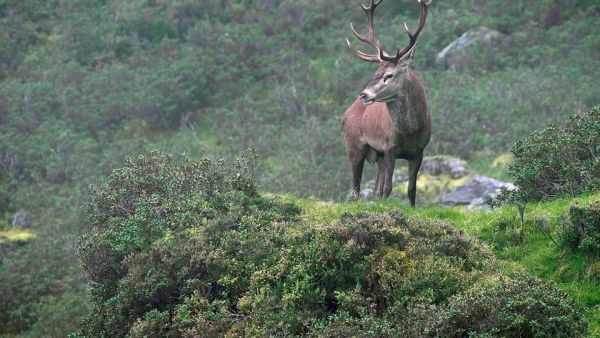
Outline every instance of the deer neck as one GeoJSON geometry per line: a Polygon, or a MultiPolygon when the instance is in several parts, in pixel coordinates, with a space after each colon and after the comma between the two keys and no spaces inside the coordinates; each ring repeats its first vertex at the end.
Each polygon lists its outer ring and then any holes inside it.
{"type": "Polygon", "coordinates": [[[394,127],[397,131],[410,134],[422,129],[425,123],[423,113],[419,113],[423,110],[424,98],[422,94],[422,88],[411,70],[410,72],[409,70],[402,86],[402,90],[399,91],[397,96],[391,101],[387,102],[387,108],[394,125],[394,127]]]}

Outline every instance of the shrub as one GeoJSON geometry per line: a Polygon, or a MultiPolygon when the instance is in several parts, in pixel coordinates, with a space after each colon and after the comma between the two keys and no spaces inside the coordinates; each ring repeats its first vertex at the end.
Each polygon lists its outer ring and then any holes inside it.
{"type": "Polygon", "coordinates": [[[514,177],[515,184],[519,187],[522,198],[526,201],[536,201],[556,198],[562,196],[574,196],[600,190],[600,107],[596,107],[586,114],[571,116],[562,126],[552,125],[547,128],[533,133],[513,146],[514,162],[509,165],[509,174],[514,177]]]}
{"type": "Polygon", "coordinates": [[[252,168],[249,158],[243,158],[233,165],[222,161],[213,162],[206,160],[196,164],[184,158],[180,164],[165,155],[155,152],[146,155],[129,158],[125,168],[114,171],[107,181],[92,188],[92,199],[87,213],[90,221],[89,232],[80,239],[79,248],[82,261],[91,281],[92,298],[96,307],[84,326],[82,333],[87,336],[122,336],[129,330],[131,325],[154,309],[161,311],[172,309],[194,290],[200,290],[228,299],[236,299],[249,283],[249,270],[269,250],[262,249],[272,241],[278,242],[278,231],[266,232],[268,224],[276,228],[299,213],[296,207],[283,204],[278,204],[259,196],[251,180],[252,168]]]}
{"type": "MultiPolygon", "coordinates": [[[[344,321],[349,320],[357,326],[364,321],[374,320],[374,325],[384,327],[375,331],[383,334],[389,330],[398,330],[396,319],[404,316],[406,306],[414,302],[430,304],[444,303],[449,296],[467,289],[480,272],[489,268],[491,253],[477,242],[470,239],[448,225],[407,220],[402,214],[396,213],[377,215],[362,213],[355,215],[346,215],[341,218],[340,224],[314,228],[308,228],[286,240],[286,249],[275,256],[272,264],[254,272],[249,293],[239,301],[239,308],[249,319],[244,329],[272,336],[300,335],[317,332],[322,325],[325,331],[345,325],[344,321]]],[[[367,330],[360,330],[358,336],[368,335],[367,330]]]]}
{"type": "Polygon", "coordinates": [[[600,200],[596,200],[586,205],[572,205],[569,210],[570,220],[563,229],[563,243],[569,248],[573,250],[578,250],[590,255],[596,256],[600,254],[600,200]]]}
{"type": "Polygon", "coordinates": [[[487,279],[467,292],[451,299],[441,319],[435,329],[436,336],[449,337],[462,337],[466,336],[489,337],[495,336],[508,337],[565,337],[582,336],[586,331],[586,324],[581,313],[577,308],[573,300],[569,300],[561,290],[553,284],[545,283],[538,279],[517,275],[510,277],[495,277],[491,279],[487,279]]]}

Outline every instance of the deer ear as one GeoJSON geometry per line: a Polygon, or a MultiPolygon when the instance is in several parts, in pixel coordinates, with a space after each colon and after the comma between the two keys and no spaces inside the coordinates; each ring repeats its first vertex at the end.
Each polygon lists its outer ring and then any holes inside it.
{"type": "Polygon", "coordinates": [[[408,67],[410,64],[413,58],[418,42],[408,51],[408,52],[399,59],[398,64],[399,65],[404,68],[408,67]]]}

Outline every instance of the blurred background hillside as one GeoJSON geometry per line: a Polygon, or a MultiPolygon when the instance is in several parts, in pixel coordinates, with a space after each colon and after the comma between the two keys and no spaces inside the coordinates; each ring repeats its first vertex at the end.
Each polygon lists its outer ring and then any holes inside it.
{"type": "MultiPolygon", "coordinates": [[[[60,336],[77,327],[78,320],[89,311],[83,275],[74,252],[74,239],[85,227],[80,208],[87,202],[89,185],[122,165],[124,157],[152,149],[199,158],[231,158],[250,147],[258,153],[256,179],[261,190],[338,200],[346,198],[351,174],[341,136],[340,117],[372,74],[374,65],[357,60],[345,45],[345,36],[350,36],[349,21],[364,28],[364,17],[355,1],[311,0],[137,0],[133,1],[111,0],[0,0],[0,228],[10,229],[15,213],[21,214],[36,240],[26,245],[0,243],[0,334],[31,336],[60,336]]],[[[600,3],[596,0],[487,0],[434,0],[413,64],[427,88],[433,121],[433,136],[425,155],[447,154],[475,160],[507,152],[513,143],[534,130],[600,104],[598,81],[600,77],[600,3]],[[440,55],[445,48],[461,37],[457,48],[440,55]]],[[[387,49],[406,43],[403,22],[414,28],[418,19],[418,8],[411,0],[385,1],[375,23],[387,49]]]]}

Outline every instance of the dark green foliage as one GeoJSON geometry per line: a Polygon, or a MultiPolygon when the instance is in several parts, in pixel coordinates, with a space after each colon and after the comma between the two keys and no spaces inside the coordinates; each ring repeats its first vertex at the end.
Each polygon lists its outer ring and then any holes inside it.
{"type": "Polygon", "coordinates": [[[401,324],[394,319],[406,315],[405,308],[414,303],[437,304],[445,302],[449,296],[468,288],[482,270],[487,270],[491,260],[491,254],[478,243],[466,237],[447,225],[423,223],[406,220],[402,214],[377,215],[359,214],[343,216],[339,225],[310,228],[286,238],[286,248],[270,259],[272,263],[254,272],[249,293],[238,301],[239,308],[249,318],[249,322],[244,324],[246,333],[280,336],[310,334],[314,335],[324,327],[326,331],[341,324],[336,316],[348,317],[358,323],[373,321],[397,333],[401,324]]]}
{"type": "Polygon", "coordinates": [[[152,309],[171,310],[193,291],[198,290],[219,295],[225,299],[237,299],[247,287],[252,269],[269,250],[263,249],[272,242],[279,242],[277,231],[267,232],[266,226],[283,227],[286,221],[297,216],[299,210],[291,205],[277,204],[259,196],[251,180],[252,169],[247,159],[242,159],[236,164],[206,161],[195,163],[185,159],[179,165],[166,156],[155,152],[147,155],[130,158],[126,167],[115,171],[106,182],[92,189],[92,201],[89,207],[90,228],[79,244],[81,259],[92,283],[92,293],[96,308],[90,316],[83,332],[88,336],[121,335],[128,331],[132,323],[152,309]]]}
{"type": "Polygon", "coordinates": [[[565,226],[563,230],[563,241],[566,246],[573,250],[578,250],[592,256],[597,257],[600,253],[600,201],[597,200],[587,205],[572,205],[569,211],[570,221],[565,226]]]}
{"type": "Polygon", "coordinates": [[[183,158],[179,163],[157,152],[128,159],[125,167],[114,171],[107,181],[94,188],[88,211],[90,222],[88,233],[81,238],[79,247],[82,260],[92,282],[91,291],[94,308],[75,337],[281,336],[420,336],[441,332],[503,333],[515,337],[522,332],[578,337],[584,332],[585,324],[573,303],[553,286],[531,279],[497,276],[493,255],[486,247],[447,224],[407,219],[402,213],[344,215],[334,224],[308,225],[299,220],[299,208],[260,196],[250,180],[251,166],[244,158],[235,164],[205,161],[197,163],[183,158]],[[471,318],[481,314],[484,301],[488,304],[502,304],[491,311],[485,326],[477,328],[465,319],[457,325],[454,318],[471,318]],[[483,295],[480,291],[483,282],[493,293],[483,295]],[[548,319],[543,327],[538,326],[539,319],[548,319]]]}
{"type": "Polygon", "coordinates": [[[509,172],[519,189],[519,194],[524,201],[535,201],[552,199],[563,196],[576,196],[600,190],[600,107],[596,107],[586,114],[578,114],[571,117],[562,125],[553,125],[533,133],[513,146],[514,161],[509,165],[509,172]]]}
{"type": "Polygon", "coordinates": [[[22,333],[21,336],[34,338],[45,337],[65,337],[70,333],[78,329],[83,315],[89,312],[91,308],[86,290],[76,290],[78,291],[66,292],[59,295],[53,295],[40,298],[34,311],[37,315],[36,321],[30,329],[22,333]]]}
{"type": "Polygon", "coordinates": [[[0,181],[0,221],[5,218],[4,217],[6,212],[10,210],[10,203],[9,194],[7,190],[6,184],[4,182],[0,181]]]}
{"type": "Polygon", "coordinates": [[[556,285],[544,283],[534,278],[519,276],[511,277],[498,277],[491,279],[486,279],[467,292],[451,299],[445,312],[435,327],[435,336],[446,337],[463,337],[467,336],[488,337],[563,337],[582,336],[586,330],[586,323],[572,300],[566,299],[564,294],[556,285]]]}

